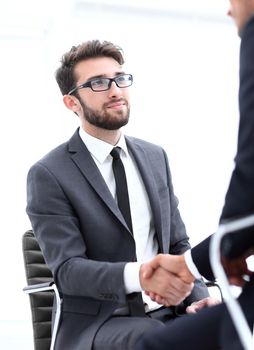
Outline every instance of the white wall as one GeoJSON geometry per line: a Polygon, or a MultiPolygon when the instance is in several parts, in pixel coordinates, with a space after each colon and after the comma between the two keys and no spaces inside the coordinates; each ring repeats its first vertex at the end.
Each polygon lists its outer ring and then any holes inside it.
{"type": "Polygon", "coordinates": [[[112,1],[94,2],[81,1],[75,5],[73,1],[25,1],[21,3],[14,0],[0,6],[0,39],[1,49],[0,62],[1,126],[0,131],[1,153],[1,180],[2,232],[0,239],[1,278],[8,288],[1,288],[1,311],[0,322],[29,321],[30,313],[27,296],[23,295],[21,290],[25,283],[21,250],[21,236],[30,225],[25,213],[26,200],[25,196],[26,176],[29,166],[52,148],[70,137],[78,125],[78,118],[63,108],[60,93],[54,81],[54,71],[62,54],[74,44],[93,38],[110,40],[123,47],[129,72],[133,73],[135,82],[132,88],[132,101],[131,120],[125,132],[162,145],[168,153],[176,193],[180,201],[180,209],[193,244],[197,243],[216,229],[232,167],[236,143],[236,133],[238,121],[237,93],[238,83],[238,55],[239,43],[234,26],[224,13],[208,7],[218,2],[210,2],[206,10],[193,7],[187,10],[184,4],[191,4],[192,0],[176,2],[158,2],[159,10],[152,0],[145,8],[142,1],[124,5],[123,12],[119,4],[114,6],[112,1]]]}

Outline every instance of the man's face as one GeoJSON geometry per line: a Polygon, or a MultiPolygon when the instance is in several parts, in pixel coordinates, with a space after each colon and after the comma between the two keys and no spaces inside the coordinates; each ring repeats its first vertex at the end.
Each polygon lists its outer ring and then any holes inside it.
{"type": "MultiPolygon", "coordinates": [[[[111,89],[105,91],[95,92],[90,87],[78,90],[79,99],[82,110],[81,117],[84,121],[97,127],[109,130],[116,130],[127,124],[129,119],[129,92],[128,87],[120,88],[113,81],[110,88],[111,89]]],[[[102,57],[98,58],[94,58],[85,60],[77,64],[74,72],[77,78],[77,87],[89,80],[96,78],[113,78],[121,74],[125,73],[117,61],[112,58],[106,57],[102,57]]]]}
{"type": "Polygon", "coordinates": [[[232,17],[237,27],[239,35],[241,36],[241,33],[243,28],[246,23],[254,13],[254,0],[230,0],[230,8],[228,12],[228,15],[232,17]]]}

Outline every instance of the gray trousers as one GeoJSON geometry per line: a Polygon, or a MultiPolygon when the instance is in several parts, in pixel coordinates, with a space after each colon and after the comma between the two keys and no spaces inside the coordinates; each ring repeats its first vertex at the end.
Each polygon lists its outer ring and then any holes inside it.
{"type": "Polygon", "coordinates": [[[163,309],[156,311],[152,312],[146,317],[117,316],[111,318],[101,326],[96,335],[94,341],[93,350],[132,350],[137,342],[144,333],[148,333],[153,330],[165,327],[165,323],[172,321],[176,317],[172,316],[171,310],[163,309]]]}

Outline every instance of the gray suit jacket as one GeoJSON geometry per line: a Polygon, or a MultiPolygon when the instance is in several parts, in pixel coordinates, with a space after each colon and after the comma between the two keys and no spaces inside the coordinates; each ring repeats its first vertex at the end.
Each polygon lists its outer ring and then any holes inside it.
{"type": "MultiPolygon", "coordinates": [[[[74,349],[91,350],[93,338],[101,324],[106,321],[117,307],[127,304],[123,278],[123,272],[126,262],[135,261],[135,242],[103,178],[93,160],[89,152],[76,131],[70,140],[56,148],[31,167],[28,175],[27,190],[27,212],[46,261],[54,276],[55,280],[63,298],[61,322],[57,338],[56,349],[74,349]]],[[[134,138],[126,137],[127,145],[136,162],[146,188],[152,209],[160,252],[176,254],[182,253],[189,248],[188,238],[177,207],[178,201],[174,194],[167,158],[163,149],[150,143],[134,138]]],[[[207,290],[201,282],[197,282],[192,294],[186,301],[187,304],[207,296],[207,290]]]]}

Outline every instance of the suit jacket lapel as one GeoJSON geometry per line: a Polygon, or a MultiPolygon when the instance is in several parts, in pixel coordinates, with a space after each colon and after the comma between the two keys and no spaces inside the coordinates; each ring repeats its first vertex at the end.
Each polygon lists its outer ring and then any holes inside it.
{"type": "Polygon", "coordinates": [[[80,138],[77,130],[76,132],[70,140],[69,143],[69,152],[71,153],[71,157],[76,165],[80,170],[90,184],[104,202],[109,208],[112,212],[121,222],[126,228],[129,231],[128,227],[117,205],[102,176],[90,154],[87,148],[80,138]]]}
{"type": "Polygon", "coordinates": [[[154,218],[155,229],[157,234],[160,247],[162,249],[163,246],[162,235],[161,214],[160,205],[159,193],[158,195],[157,187],[152,170],[151,163],[150,163],[146,153],[142,147],[138,144],[137,144],[128,137],[125,136],[128,149],[133,156],[135,160],[143,180],[149,199],[154,218]]]}

